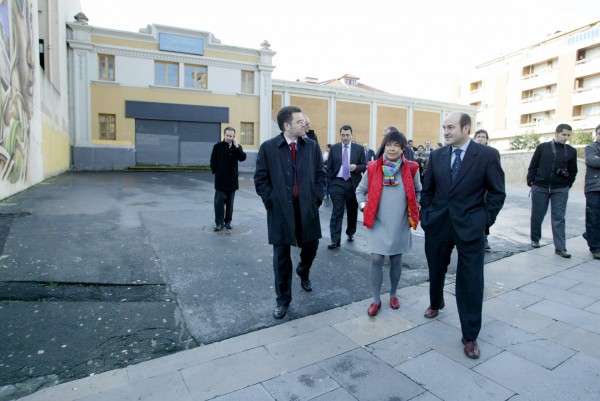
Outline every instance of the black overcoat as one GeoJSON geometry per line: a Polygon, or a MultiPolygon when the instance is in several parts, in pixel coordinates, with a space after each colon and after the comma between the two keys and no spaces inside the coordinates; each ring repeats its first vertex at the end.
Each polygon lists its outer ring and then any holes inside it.
{"type": "Polygon", "coordinates": [[[241,145],[237,147],[231,146],[225,141],[222,141],[214,145],[211,155],[210,164],[212,172],[215,176],[215,190],[229,192],[239,190],[238,171],[238,161],[242,161],[246,160],[246,155],[241,145]]]}
{"type": "Polygon", "coordinates": [[[319,209],[324,195],[325,177],[322,155],[317,142],[300,137],[297,142],[297,159],[294,167],[289,145],[281,132],[278,136],[266,141],[261,145],[258,153],[254,178],[256,192],[261,198],[267,210],[268,238],[269,244],[278,245],[296,245],[294,210],[293,204],[294,198],[294,175],[297,176],[299,197],[302,225],[302,242],[321,239],[321,230],[319,214],[319,209]]]}

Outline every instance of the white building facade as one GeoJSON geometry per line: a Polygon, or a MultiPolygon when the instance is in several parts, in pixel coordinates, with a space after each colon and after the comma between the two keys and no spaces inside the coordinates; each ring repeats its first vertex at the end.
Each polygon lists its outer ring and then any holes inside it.
{"type": "Polygon", "coordinates": [[[557,33],[543,41],[477,66],[473,72],[460,78],[456,101],[468,104],[477,109],[475,130],[483,128],[489,132],[492,143],[499,149],[508,149],[511,138],[526,133],[536,133],[544,139],[550,137],[559,123],[569,123],[573,128],[591,132],[600,122],[600,20],[588,25],[566,32],[557,33]]]}

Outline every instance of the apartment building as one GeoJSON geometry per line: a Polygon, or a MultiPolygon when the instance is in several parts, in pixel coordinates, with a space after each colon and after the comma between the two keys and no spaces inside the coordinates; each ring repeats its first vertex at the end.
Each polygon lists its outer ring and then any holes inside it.
{"type": "Polygon", "coordinates": [[[456,101],[468,104],[476,108],[476,129],[485,128],[490,134],[492,143],[499,149],[508,149],[511,138],[524,133],[536,133],[543,139],[549,138],[558,124],[565,123],[572,125],[574,129],[580,129],[590,132],[600,123],[600,20],[566,32],[557,32],[549,36],[545,40],[477,66],[473,72],[461,77],[458,87],[456,101]]]}

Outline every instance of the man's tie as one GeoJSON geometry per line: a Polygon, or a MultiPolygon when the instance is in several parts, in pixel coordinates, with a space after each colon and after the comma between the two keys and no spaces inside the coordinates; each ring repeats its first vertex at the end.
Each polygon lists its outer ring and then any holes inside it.
{"type": "Polygon", "coordinates": [[[292,158],[294,162],[294,175],[295,183],[294,196],[298,196],[298,184],[297,180],[295,164],[296,158],[296,144],[295,142],[291,142],[290,145],[291,148],[292,158]]]}
{"type": "Polygon", "coordinates": [[[346,182],[350,177],[349,161],[348,152],[348,146],[346,143],[344,146],[342,161],[343,173],[343,178],[346,182]]]}
{"type": "Polygon", "coordinates": [[[461,154],[462,150],[460,149],[455,149],[454,151],[455,157],[454,161],[451,167],[451,181],[453,185],[454,183],[456,178],[461,164],[461,154]]]}

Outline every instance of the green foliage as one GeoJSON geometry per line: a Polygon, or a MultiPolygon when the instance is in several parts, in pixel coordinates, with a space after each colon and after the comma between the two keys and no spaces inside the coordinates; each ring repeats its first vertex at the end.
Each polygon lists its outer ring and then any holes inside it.
{"type": "Polygon", "coordinates": [[[511,142],[510,140],[510,145],[509,150],[518,150],[531,149],[535,149],[536,146],[540,144],[540,139],[538,135],[533,131],[529,131],[521,135],[515,136],[511,142]]]}
{"type": "Polygon", "coordinates": [[[582,129],[577,129],[573,131],[571,136],[569,140],[569,144],[574,145],[586,145],[592,142],[593,140],[591,133],[586,131],[582,129]]]}

